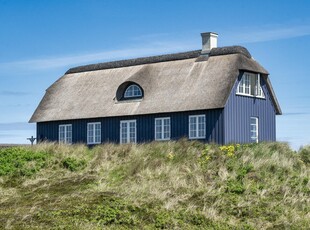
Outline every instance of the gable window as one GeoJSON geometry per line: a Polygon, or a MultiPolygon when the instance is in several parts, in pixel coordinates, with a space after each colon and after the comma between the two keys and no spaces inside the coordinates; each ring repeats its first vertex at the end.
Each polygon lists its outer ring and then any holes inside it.
{"type": "Polygon", "coordinates": [[[263,98],[265,97],[262,89],[260,83],[260,74],[257,74],[245,72],[242,77],[239,83],[237,90],[237,94],[242,95],[258,97],[262,97],[263,98]]]}
{"type": "Polygon", "coordinates": [[[156,118],[155,121],[155,140],[170,140],[170,117],[167,117],[163,118],[156,118]]]}
{"type": "Polygon", "coordinates": [[[130,85],[127,89],[126,89],[124,94],[124,98],[135,98],[142,97],[142,92],[141,88],[137,85],[135,84],[130,85]]]}
{"type": "Polygon", "coordinates": [[[70,124],[66,124],[64,125],[59,125],[59,143],[70,144],[72,143],[72,125],[70,124]]]}
{"type": "Polygon", "coordinates": [[[251,117],[250,120],[250,137],[252,142],[254,142],[258,143],[258,118],[256,117],[251,117]]]}
{"type": "Polygon", "coordinates": [[[92,123],[88,123],[87,126],[87,144],[100,144],[101,142],[101,123],[99,122],[96,122],[92,123]]]}
{"type": "Polygon", "coordinates": [[[120,122],[120,143],[136,143],[136,120],[125,120],[120,122]]]}
{"type": "Polygon", "coordinates": [[[189,116],[189,139],[202,139],[206,137],[206,128],[205,115],[195,115],[193,116],[189,116]]]}

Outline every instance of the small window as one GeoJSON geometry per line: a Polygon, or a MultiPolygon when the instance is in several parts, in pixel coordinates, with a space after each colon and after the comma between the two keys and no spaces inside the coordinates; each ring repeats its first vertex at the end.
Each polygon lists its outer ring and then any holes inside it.
{"type": "Polygon", "coordinates": [[[250,137],[252,142],[254,142],[258,143],[258,118],[256,117],[251,117],[250,120],[250,137]]]}
{"type": "Polygon", "coordinates": [[[120,122],[120,143],[136,143],[136,120],[125,120],[120,122]]]}
{"type": "Polygon", "coordinates": [[[59,143],[70,144],[72,144],[72,125],[70,124],[66,124],[64,125],[59,125],[59,143]]]}
{"type": "Polygon", "coordinates": [[[100,122],[97,122],[93,123],[88,123],[87,126],[87,144],[100,144],[101,142],[101,124],[100,122]]]}
{"type": "Polygon", "coordinates": [[[124,98],[137,98],[142,97],[142,92],[141,88],[137,85],[135,84],[130,85],[127,89],[126,89],[124,94],[124,98]]]}
{"type": "Polygon", "coordinates": [[[165,117],[167,118],[156,118],[155,121],[155,140],[170,140],[170,117],[165,117]]]}
{"type": "Polygon", "coordinates": [[[194,116],[189,116],[189,139],[202,139],[206,137],[206,128],[205,115],[196,115],[194,116]]]}
{"type": "Polygon", "coordinates": [[[242,95],[258,97],[264,98],[265,97],[260,83],[260,74],[256,74],[250,73],[245,72],[242,77],[239,83],[237,90],[237,94],[242,95]]]}

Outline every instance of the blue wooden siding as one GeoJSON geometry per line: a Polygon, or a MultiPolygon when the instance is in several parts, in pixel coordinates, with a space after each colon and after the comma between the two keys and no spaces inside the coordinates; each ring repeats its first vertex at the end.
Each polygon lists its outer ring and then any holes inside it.
{"type": "Polygon", "coordinates": [[[224,109],[224,134],[225,132],[224,142],[225,144],[234,143],[247,143],[251,142],[250,135],[250,117],[259,117],[259,141],[276,141],[276,115],[274,107],[269,93],[265,82],[261,77],[261,84],[263,91],[265,95],[265,99],[263,99],[252,97],[236,95],[236,92],[238,84],[241,79],[243,73],[241,72],[239,77],[235,84],[224,109]]]}
{"type": "Polygon", "coordinates": [[[206,114],[206,138],[201,141],[210,142],[223,143],[223,109],[217,109],[213,110],[193,111],[183,112],[167,113],[131,116],[85,119],[75,120],[59,121],[43,122],[37,123],[37,137],[39,141],[41,140],[58,141],[58,127],[62,124],[72,124],[72,139],[73,143],[87,143],[87,123],[92,122],[101,122],[102,131],[101,132],[102,143],[109,142],[119,143],[120,139],[120,120],[129,120],[136,119],[137,129],[137,143],[148,142],[155,140],[155,118],[162,117],[171,117],[171,139],[176,140],[184,137],[188,137],[189,121],[188,116],[193,115],[206,114]]]}

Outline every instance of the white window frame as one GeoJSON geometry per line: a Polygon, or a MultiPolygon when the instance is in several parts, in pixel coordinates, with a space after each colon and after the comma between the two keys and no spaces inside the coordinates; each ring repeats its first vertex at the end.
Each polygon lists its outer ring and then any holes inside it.
{"type": "Polygon", "coordinates": [[[155,140],[158,141],[170,140],[171,136],[171,121],[170,117],[162,117],[160,118],[155,118],[155,124],[154,122],[155,130],[155,140]],[[165,131],[165,127],[164,122],[165,120],[169,120],[169,130],[168,137],[164,138],[165,131]],[[160,138],[157,138],[157,133],[158,135],[157,128],[157,121],[161,121],[160,130],[161,128],[160,133],[160,138]]]}
{"type": "Polygon", "coordinates": [[[101,122],[89,122],[91,123],[87,123],[87,144],[100,144],[101,142],[101,122]],[[100,131],[98,137],[96,134],[96,126],[99,125],[100,125],[100,131]],[[90,129],[93,129],[91,130],[92,132],[92,140],[88,140],[90,139],[89,132],[90,134],[90,129]],[[99,141],[96,141],[96,139],[99,139],[99,141]]]}
{"type": "Polygon", "coordinates": [[[189,139],[205,139],[206,137],[206,115],[202,114],[204,115],[190,115],[189,118],[189,127],[188,125],[189,129],[189,139]],[[199,133],[199,117],[204,117],[204,124],[203,129],[204,127],[203,131],[204,129],[204,135],[200,136],[199,133]],[[192,129],[191,131],[191,118],[195,118],[196,122],[196,126],[194,132],[195,130],[195,136],[192,136],[191,133],[192,129]]]}
{"type": "Polygon", "coordinates": [[[244,72],[238,85],[236,94],[239,95],[252,97],[265,98],[265,96],[262,88],[260,82],[261,82],[261,78],[260,74],[251,73],[247,72],[244,72]],[[254,93],[251,92],[253,91],[254,93]],[[254,88],[254,92],[253,90],[254,88]]]}
{"type": "Polygon", "coordinates": [[[252,142],[254,142],[258,143],[259,137],[259,121],[258,117],[250,117],[250,138],[252,142]],[[253,132],[252,127],[253,126],[255,126],[255,132],[254,132],[253,132]],[[252,123],[253,119],[255,122],[256,123],[252,123]],[[255,135],[253,138],[252,135],[254,133],[255,135]]]}
{"type": "Polygon", "coordinates": [[[121,120],[120,123],[120,143],[122,144],[129,143],[136,143],[137,141],[137,124],[136,120],[121,120]],[[133,122],[135,123],[135,134],[134,141],[132,142],[130,140],[130,123],[133,122]],[[123,142],[122,133],[123,135],[122,130],[123,132],[122,128],[122,124],[126,124],[126,129],[127,133],[126,136],[127,136],[126,138],[126,142],[123,142]]]}
{"type": "Polygon", "coordinates": [[[141,88],[137,85],[135,84],[133,84],[126,88],[124,95],[124,98],[131,98],[142,97],[142,92],[141,88]],[[130,95],[129,93],[130,91],[130,95]]]}
{"type": "Polygon", "coordinates": [[[63,125],[59,125],[59,129],[58,136],[59,143],[68,144],[72,144],[72,124],[61,124],[63,125]],[[61,129],[64,128],[64,136],[62,140],[61,136],[61,129]],[[71,132],[68,131],[68,128],[71,127],[71,132]]]}

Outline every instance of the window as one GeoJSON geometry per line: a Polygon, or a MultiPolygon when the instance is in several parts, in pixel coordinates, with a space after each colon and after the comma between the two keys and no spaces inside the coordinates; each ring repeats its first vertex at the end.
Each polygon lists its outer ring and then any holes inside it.
{"type": "Polygon", "coordinates": [[[97,123],[88,123],[87,126],[87,144],[100,144],[101,142],[101,123],[99,122],[95,122],[97,123]]]}
{"type": "Polygon", "coordinates": [[[170,117],[165,117],[167,118],[156,118],[155,121],[155,140],[170,140],[170,117]]]}
{"type": "Polygon", "coordinates": [[[262,89],[260,83],[260,74],[246,73],[244,73],[239,83],[237,90],[237,94],[250,96],[261,97],[265,97],[262,89]]]}
{"type": "Polygon", "coordinates": [[[125,121],[121,121],[120,124],[120,143],[136,143],[136,120],[127,120],[125,121]]]}
{"type": "Polygon", "coordinates": [[[71,144],[72,142],[72,125],[70,124],[66,124],[64,125],[59,125],[59,143],[71,144]]]}
{"type": "Polygon", "coordinates": [[[138,85],[134,84],[133,84],[129,86],[126,90],[124,94],[124,98],[133,98],[142,97],[142,91],[138,85]]]}
{"type": "Polygon", "coordinates": [[[250,120],[250,137],[252,142],[256,142],[257,144],[258,140],[258,118],[256,117],[251,117],[250,120]]]}
{"type": "Polygon", "coordinates": [[[189,138],[192,139],[201,139],[206,137],[206,128],[205,115],[197,115],[193,116],[189,116],[189,138]]]}

